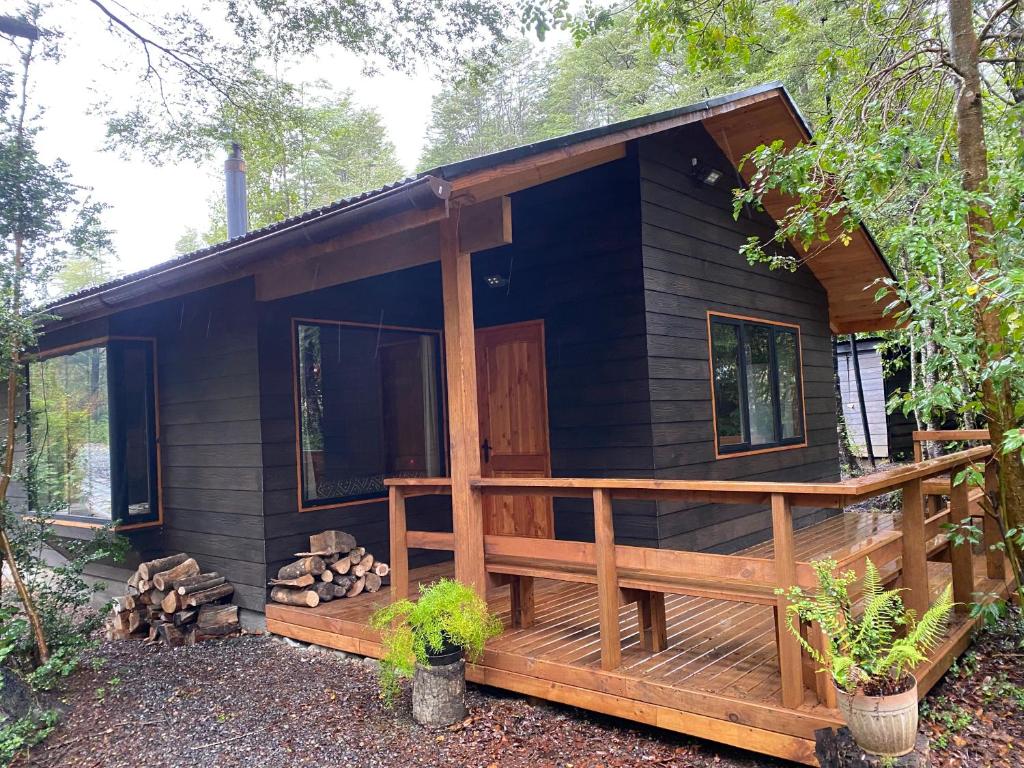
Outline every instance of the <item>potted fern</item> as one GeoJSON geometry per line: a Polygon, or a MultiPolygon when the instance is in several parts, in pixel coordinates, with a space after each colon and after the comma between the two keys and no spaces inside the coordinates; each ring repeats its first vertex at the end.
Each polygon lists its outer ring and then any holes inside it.
{"type": "Polygon", "coordinates": [[[480,659],[487,641],[502,632],[500,618],[490,612],[486,602],[473,590],[458,581],[443,579],[428,586],[421,585],[419,600],[403,599],[377,610],[371,618],[371,625],[380,632],[383,652],[380,664],[381,696],[387,706],[392,706],[402,678],[413,677],[413,715],[421,724],[448,725],[464,716],[464,655],[472,661],[480,659]]]}
{"type": "Polygon", "coordinates": [[[868,558],[859,599],[850,590],[859,579],[852,570],[836,575],[837,564],[829,559],[812,563],[818,579],[818,589],[810,595],[796,586],[789,591],[788,626],[811,657],[829,673],[837,689],[838,706],[857,744],[868,753],[895,758],[914,750],[918,728],[918,692],[913,670],[941,640],[953,603],[949,586],[920,620],[904,607],[899,589],[884,589],[880,575],[874,564],[868,558]],[[807,642],[800,630],[800,621],[818,623],[828,638],[824,654],[807,642]]]}

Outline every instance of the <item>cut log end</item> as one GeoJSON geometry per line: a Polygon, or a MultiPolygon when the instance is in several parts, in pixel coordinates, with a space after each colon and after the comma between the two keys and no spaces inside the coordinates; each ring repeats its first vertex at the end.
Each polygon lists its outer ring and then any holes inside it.
{"type": "Polygon", "coordinates": [[[271,600],[283,604],[296,606],[315,607],[319,604],[320,600],[319,596],[315,590],[293,590],[286,587],[276,586],[271,591],[271,600]]]}

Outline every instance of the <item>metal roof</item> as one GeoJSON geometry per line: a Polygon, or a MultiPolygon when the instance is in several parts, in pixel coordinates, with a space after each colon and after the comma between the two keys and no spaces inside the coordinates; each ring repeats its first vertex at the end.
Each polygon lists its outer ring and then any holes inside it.
{"type": "Polygon", "coordinates": [[[93,296],[102,304],[102,294],[136,283],[144,291],[144,285],[157,276],[173,271],[177,280],[182,268],[197,262],[215,261],[230,254],[242,254],[259,246],[261,254],[269,246],[284,245],[286,232],[299,237],[297,230],[341,215],[423,183],[425,179],[451,180],[482,169],[494,168],[542,153],[693,113],[708,110],[755,95],[778,91],[791,107],[809,137],[810,129],[781,82],[774,81],[734,93],[711,98],[681,107],[544,140],[448,164],[415,174],[373,190],[367,191],[250,231],[244,235],[169,259],[152,266],[50,301],[42,307],[42,311],[68,310],[93,296]]]}

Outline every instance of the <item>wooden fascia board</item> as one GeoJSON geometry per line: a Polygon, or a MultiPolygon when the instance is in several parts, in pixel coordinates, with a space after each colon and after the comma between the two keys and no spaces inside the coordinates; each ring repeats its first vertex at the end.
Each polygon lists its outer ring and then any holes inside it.
{"type": "MultiPolygon", "coordinates": [[[[858,259],[870,258],[877,269],[876,279],[891,276],[890,269],[862,224],[851,234],[854,243],[845,247],[838,240],[839,224],[830,222],[826,229],[832,238],[831,243],[809,255],[800,242],[790,241],[797,253],[806,257],[805,264],[822,284],[829,296],[832,330],[836,333],[844,332],[847,327],[865,331],[882,330],[895,327],[896,320],[882,315],[883,305],[875,303],[873,297],[869,295],[856,302],[856,318],[848,318],[851,313],[843,307],[836,294],[847,297],[849,286],[837,284],[833,270],[822,266],[822,261],[828,255],[830,263],[856,251],[858,259]]],[[[723,115],[719,119],[709,118],[704,125],[715,142],[748,184],[754,171],[748,165],[741,170],[740,162],[755,146],[736,146],[736,135],[729,121],[735,116],[723,115]]],[[[806,128],[789,101],[779,92],[774,92],[774,114],[779,118],[779,137],[788,145],[812,140],[806,128]]],[[[776,192],[769,192],[764,202],[764,210],[770,216],[791,206],[796,201],[776,192]]],[[[773,108],[772,102],[764,100],[761,110],[773,108]]]]}
{"type": "MultiPolygon", "coordinates": [[[[421,265],[440,260],[438,220],[351,246],[348,241],[324,243],[330,248],[318,249],[314,255],[299,259],[291,258],[282,263],[277,262],[255,273],[255,292],[257,301],[269,301],[421,265]]],[[[449,215],[458,218],[460,244],[469,254],[512,243],[511,201],[506,195],[474,204],[450,206],[449,215]]]]}
{"type": "Polygon", "coordinates": [[[524,189],[624,157],[627,142],[746,108],[781,96],[781,90],[769,90],[704,109],[626,129],[517,160],[497,167],[478,170],[451,180],[452,199],[465,198],[478,201],[524,189]]]}

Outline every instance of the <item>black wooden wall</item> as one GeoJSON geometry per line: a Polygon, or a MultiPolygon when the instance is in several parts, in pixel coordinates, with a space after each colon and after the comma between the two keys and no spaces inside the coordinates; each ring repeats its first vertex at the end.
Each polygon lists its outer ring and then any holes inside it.
{"type": "MultiPolygon", "coordinates": [[[[380,559],[390,559],[387,500],[367,502],[299,512],[297,488],[292,318],[344,321],[439,330],[443,325],[439,264],[431,264],[259,305],[260,410],[263,428],[264,511],[268,576],[273,574],[297,552],[308,550],[308,535],[330,528],[347,530],[380,559]]],[[[409,528],[424,530],[451,530],[450,505],[439,498],[425,497],[408,501],[409,528]]],[[[411,560],[414,566],[437,558],[437,554],[419,554],[411,560]]]]}
{"type": "Polygon", "coordinates": [[[196,557],[203,569],[220,571],[236,586],[236,602],[246,608],[263,609],[265,584],[262,461],[261,455],[262,431],[259,408],[256,309],[251,280],[241,280],[111,317],[111,334],[153,336],[157,339],[159,405],[164,523],[158,534],[152,531],[128,534],[146,557],[183,550],[196,557]]]}
{"type": "MultiPolygon", "coordinates": [[[[513,244],[474,256],[475,319],[478,327],[541,318],[545,323],[545,334],[552,471],[555,476],[612,477],[650,477],[653,469],[639,219],[640,203],[636,154],[631,151],[627,158],[512,195],[513,244]],[[490,289],[483,279],[490,274],[508,278],[508,285],[490,289]]],[[[657,546],[657,530],[653,504],[623,501],[615,504],[616,533],[620,543],[657,546]]],[[[590,504],[560,499],[555,506],[556,535],[563,538],[592,538],[594,521],[590,504]]]]}
{"type": "MultiPolygon", "coordinates": [[[[747,263],[738,250],[750,235],[770,238],[774,230],[769,217],[749,210],[734,218],[730,189],[736,185],[729,162],[701,126],[691,126],[639,141],[642,210],[643,267],[655,473],[661,478],[823,481],[839,480],[832,353],[826,292],[806,267],[790,272],[747,263]],[[709,310],[800,324],[808,440],[808,447],[715,460],[706,316],[709,310]],[[694,178],[690,170],[695,156],[702,166],[723,170],[727,177],[712,188],[694,178]]],[[[657,516],[658,536],[662,547],[696,550],[730,551],[767,537],[771,526],[768,510],[732,505],[687,506],[661,502],[657,516]]],[[[815,510],[796,510],[798,522],[806,525],[828,513],[815,510]]]]}
{"type": "MultiPolygon", "coordinates": [[[[749,234],[770,235],[771,224],[762,214],[746,214],[734,222],[728,180],[711,189],[690,176],[690,157],[726,171],[728,163],[702,128],[692,127],[634,143],[624,159],[513,195],[513,244],[473,256],[475,315],[479,327],[541,318],[545,323],[552,468],[556,476],[835,480],[838,472],[827,295],[807,269],[786,273],[748,265],[737,251],[749,234]],[[801,324],[810,445],[806,448],[721,460],[714,459],[706,321],[709,309],[801,324]],[[491,289],[484,278],[505,277],[508,283],[491,289]]],[[[294,402],[292,318],[306,318],[440,329],[443,324],[439,265],[432,264],[272,302],[257,303],[248,279],[118,314],[109,320],[109,333],[157,337],[165,524],[161,530],[130,533],[139,558],[185,549],[198,557],[205,568],[220,570],[237,585],[239,605],[262,609],[267,576],[308,545],[308,534],[328,528],[345,528],[383,557],[388,557],[387,504],[382,500],[307,512],[298,512],[294,402]]],[[[768,512],[755,508],[619,502],[614,506],[617,537],[621,543],[689,549],[731,550],[768,536],[768,512]]],[[[592,537],[591,505],[565,500],[556,505],[556,533],[565,539],[592,537]]],[[[410,527],[450,531],[447,500],[428,497],[410,502],[410,527]]],[[[48,346],[103,333],[84,327],[48,337],[48,346]]],[[[800,510],[804,523],[824,513],[800,510]]]]}

